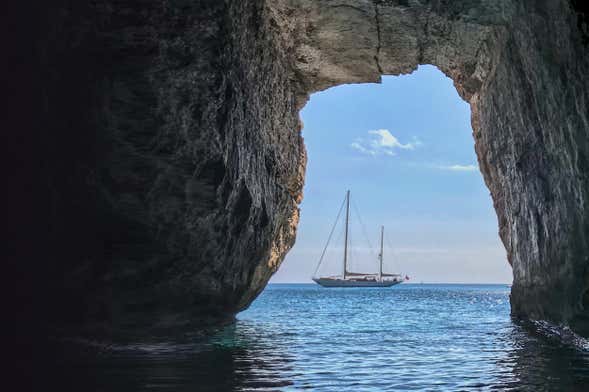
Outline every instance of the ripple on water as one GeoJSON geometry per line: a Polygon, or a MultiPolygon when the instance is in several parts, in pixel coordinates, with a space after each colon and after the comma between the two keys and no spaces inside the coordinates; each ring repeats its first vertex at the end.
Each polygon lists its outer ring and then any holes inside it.
{"type": "Polygon", "coordinates": [[[247,311],[241,313],[234,325],[222,329],[210,337],[186,338],[173,342],[157,342],[111,347],[102,355],[84,359],[75,364],[97,380],[98,390],[118,391],[147,390],[200,391],[287,391],[294,390],[341,391],[455,390],[585,391],[589,382],[589,348],[587,341],[566,330],[544,325],[518,325],[509,320],[509,288],[498,285],[404,285],[388,289],[325,289],[312,285],[270,285],[247,311]]]}

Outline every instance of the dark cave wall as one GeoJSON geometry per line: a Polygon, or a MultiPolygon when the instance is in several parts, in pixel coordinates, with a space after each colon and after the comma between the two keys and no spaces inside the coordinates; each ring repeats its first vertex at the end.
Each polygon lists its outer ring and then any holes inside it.
{"type": "Polygon", "coordinates": [[[148,326],[162,327],[213,322],[229,318],[257,295],[293,242],[302,185],[305,154],[289,78],[287,54],[278,47],[278,30],[264,22],[267,11],[261,2],[178,1],[133,3],[100,1],[91,5],[68,1],[49,11],[38,41],[45,100],[40,109],[47,131],[43,136],[45,165],[42,176],[46,208],[44,261],[38,260],[40,280],[49,321],[109,330],[148,326]]]}

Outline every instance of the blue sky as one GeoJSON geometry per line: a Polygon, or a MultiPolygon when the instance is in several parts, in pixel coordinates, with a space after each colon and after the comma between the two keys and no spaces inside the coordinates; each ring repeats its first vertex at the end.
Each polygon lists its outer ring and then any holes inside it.
{"type": "MultiPolygon", "coordinates": [[[[450,79],[433,66],[421,66],[412,75],[383,77],[382,84],[362,84],[338,86],[313,95],[301,114],[304,125],[303,134],[308,153],[307,173],[296,244],[271,282],[309,282],[347,189],[351,189],[353,204],[358,208],[367,236],[352,211],[353,268],[376,269],[374,254],[368,244],[377,247],[379,225],[384,225],[388,245],[385,249],[385,270],[408,274],[414,282],[450,282],[511,283],[511,271],[497,233],[497,221],[490,196],[477,166],[470,123],[470,108],[458,95],[450,79]]],[[[337,230],[320,271],[324,274],[337,273],[341,268],[341,241],[336,241],[343,230],[343,225],[337,230]]]]}

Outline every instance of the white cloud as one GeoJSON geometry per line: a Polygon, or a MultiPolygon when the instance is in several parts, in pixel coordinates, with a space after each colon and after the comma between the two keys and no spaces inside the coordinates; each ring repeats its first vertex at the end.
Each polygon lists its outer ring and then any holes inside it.
{"type": "Polygon", "coordinates": [[[479,170],[477,165],[471,165],[473,164],[465,165],[455,164],[453,165],[439,165],[434,167],[441,170],[451,171],[466,172],[471,172],[479,170]]]}
{"type": "Polygon", "coordinates": [[[377,135],[376,140],[372,140],[371,143],[374,147],[387,148],[396,148],[413,150],[417,144],[411,143],[403,144],[399,142],[397,138],[390,133],[387,129],[380,129],[378,130],[374,130],[367,132],[370,134],[377,135]]]}
{"type": "Polygon", "coordinates": [[[413,141],[405,144],[402,143],[386,129],[379,129],[377,130],[371,130],[367,132],[370,136],[368,139],[358,138],[349,146],[362,153],[373,156],[380,155],[387,155],[392,156],[396,155],[396,150],[400,149],[405,150],[413,150],[422,144],[416,137],[413,141]]]}

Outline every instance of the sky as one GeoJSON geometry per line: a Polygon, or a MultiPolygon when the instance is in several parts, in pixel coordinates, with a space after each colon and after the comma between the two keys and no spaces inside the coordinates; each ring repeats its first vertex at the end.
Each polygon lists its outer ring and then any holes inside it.
{"type": "MultiPolygon", "coordinates": [[[[407,274],[413,283],[511,283],[512,275],[505,250],[498,236],[497,220],[490,196],[478,168],[470,122],[470,107],[458,95],[450,79],[433,66],[422,66],[410,75],[384,77],[381,84],[354,84],[338,86],[314,94],[300,114],[304,125],[303,134],[308,154],[308,160],[301,214],[296,243],[271,281],[275,283],[310,282],[348,188],[351,192],[352,205],[350,214],[351,260],[349,269],[360,272],[376,272],[380,225],[385,226],[384,271],[407,274]]],[[[318,272],[322,276],[341,273],[343,253],[343,220],[341,216],[318,272]]]]}

